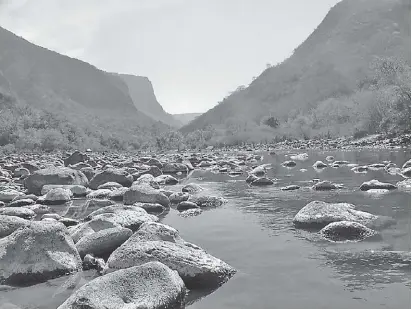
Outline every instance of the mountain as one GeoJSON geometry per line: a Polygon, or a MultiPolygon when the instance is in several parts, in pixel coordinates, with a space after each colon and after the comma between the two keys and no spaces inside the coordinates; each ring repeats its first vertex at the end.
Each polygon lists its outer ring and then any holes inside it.
{"type": "Polygon", "coordinates": [[[182,124],[178,121],[171,115],[164,111],[164,110],[157,100],[154,91],[151,81],[147,77],[124,74],[114,74],[124,81],[128,88],[128,92],[130,95],[136,108],[148,116],[157,121],[160,121],[171,126],[176,127],[180,127],[182,124]]]}
{"type": "MultiPolygon", "coordinates": [[[[298,47],[290,57],[283,62],[267,69],[247,87],[240,87],[214,107],[181,129],[184,134],[199,129],[211,127],[223,136],[248,135],[253,129],[272,138],[275,134],[271,127],[276,127],[284,129],[281,133],[289,134],[293,130],[295,135],[306,136],[307,130],[320,133],[323,127],[329,126],[323,132],[328,135],[335,128],[334,117],[330,117],[330,123],[326,124],[328,115],[321,116],[326,110],[343,108],[349,112],[357,110],[351,105],[357,102],[362,105],[363,100],[343,100],[356,94],[362,82],[373,74],[373,64],[380,59],[396,59],[410,67],[410,20],[411,6],[409,0],[343,0],[332,8],[324,19],[308,38],[298,47]],[[262,125],[273,117],[271,126],[262,125]]],[[[340,131],[335,134],[344,134],[340,131]]],[[[407,68],[402,74],[408,72],[407,68]]]]}
{"type": "Polygon", "coordinates": [[[200,113],[184,113],[182,114],[173,114],[172,116],[181,123],[183,124],[181,125],[186,125],[192,121],[196,118],[202,114],[200,113]]]}
{"type": "MultiPolygon", "coordinates": [[[[5,29],[0,27],[0,90],[3,98],[7,98],[7,107],[16,106],[8,109],[9,117],[17,117],[16,122],[25,115],[24,108],[30,108],[27,117],[44,117],[48,116],[55,121],[48,127],[53,128],[53,135],[66,137],[72,133],[58,125],[58,121],[86,138],[91,138],[96,147],[104,145],[110,147],[114,145],[119,148],[132,144],[136,147],[143,144],[149,145],[149,139],[153,139],[152,135],[170,129],[167,125],[153,119],[136,108],[134,102],[138,100],[138,95],[131,86],[133,94],[129,94],[129,85],[122,79],[111,75],[85,62],[59,54],[42,47],[35,45],[5,29]]],[[[85,147],[79,138],[71,136],[73,146],[85,147]]],[[[34,124],[20,123],[21,127],[21,139],[27,132],[27,127],[34,124]]],[[[44,125],[38,124],[36,119],[37,129],[45,130],[44,125]]],[[[146,86],[153,92],[150,82],[146,79],[146,86]]],[[[142,93],[143,101],[147,101],[148,95],[142,93]]],[[[4,145],[11,138],[4,138],[4,145]]],[[[10,128],[2,128],[6,131],[10,128]]]]}

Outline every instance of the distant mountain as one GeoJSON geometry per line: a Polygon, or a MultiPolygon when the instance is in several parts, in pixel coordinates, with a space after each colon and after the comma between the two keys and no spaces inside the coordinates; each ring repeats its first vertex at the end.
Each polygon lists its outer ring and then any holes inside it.
{"type": "Polygon", "coordinates": [[[195,119],[197,117],[201,115],[201,113],[185,113],[181,114],[173,114],[172,116],[177,120],[183,124],[181,125],[185,125],[189,123],[195,119]]]}
{"type": "Polygon", "coordinates": [[[160,121],[171,126],[176,127],[180,127],[182,124],[178,121],[171,115],[164,111],[164,110],[157,100],[154,91],[152,84],[147,77],[124,74],[115,74],[119,77],[126,83],[130,95],[136,108],[140,111],[144,113],[148,116],[157,121],[160,121]]]}
{"type": "MultiPolygon", "coordinates": [[[[10,117],[18,117],[10,120],[20,121],[25,114],[23,107],[18,107],[27,105],[31,110],[27,113],[27,117],[45,117],[50,114],[47,120],[54,119],[53,128],[55,136],[70,136],[67,126],[72,127],[72,131],[81,128],[83,133],[87,135],[83,139],[91,137],[94,144],[106,147],[121,148],[147,146],[154,139],[152,135],[170,129],[167,125],[153,119],[136,108],[135,102],[148,102],[149,92],[153,92],[150,82],[146,78],[141,78],[147,93],[141,92],[142,100],[140,100],[134,86],[127,83],[122,79],[111,75],[85,62],[65,56],[33,44],[5,29],[0,27],[0,95],[9,103],[0,106],[17,106],[9,109],[10,117]],[[58,127],[59,121],[67,127],[58,127]]],[[[25,137],[26,131],[33,123],[18,123],[14,125],[21,125],[21,138],[25,137]]],[[[48,129],[34,118],[37,127],[32,129],[44,130],[48,129]]],[[[3,144],[14,140],[5,136],[3,144]]],[[[72,136],[72,142],[81,143],[81,141],[72,136]]]]}
{"type": "MultiPolygon", "coordinates": [[[[409,0],[343,0],[332,8],[322,22],[314,31],[294,52],[292,56],[276,66],[268,68],[247,87],[240,87],[220,103],[185,126],[180,130],[185,133],[212,126],[217,131],[224,135],[247,135],[251,128],[259,128],[260,132],[267,131],[267,137],[273,137],[274,133],[266,126],[262,129],[262,124],[272,116],[273,127],[284,127],[291,130],[299,131],[300,136],[305,135],[307,129],[321,131],[326,116],[320,115],[333,106],[334,110],[345,105],[335,100],[353,95],[359,89],[361,81],[371,74],[371,65],[379,58],[390,58],[399,59],[410,65],[411,42],[410,37],[410,22],[411,6],[409,0]],[[309,114],[311,119],[306,119],[309,114]]],[[[350,104],[364,101],[352,99],[347,110],[354,110],[350,104]]],[[[332,131],[334,126],[332,117],[329,125],[332,131]]]]}

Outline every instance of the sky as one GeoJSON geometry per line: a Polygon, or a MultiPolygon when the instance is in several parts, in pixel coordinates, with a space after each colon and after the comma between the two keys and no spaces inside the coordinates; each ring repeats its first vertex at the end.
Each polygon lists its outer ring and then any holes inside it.
{"type": "Polygon", "coordinates": [[[168,113],[206,112],[240,85],[247,85],[266,68],[266,64],[277,64],[291,55],[294,49],[308,37],[338,0],[132,0],[0,0],[0,25],[36,44],[58,52],[90,63],[103,70],[145,76],[152,81],[157,99],[168,113]]]}

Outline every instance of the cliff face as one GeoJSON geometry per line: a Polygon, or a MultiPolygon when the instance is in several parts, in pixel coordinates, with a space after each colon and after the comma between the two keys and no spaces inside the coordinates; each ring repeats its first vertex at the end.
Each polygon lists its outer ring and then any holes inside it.
{"type": "Polygon", "coordinates": [[[151,81],[146,77],[132,75],[122,74],[117,74],[117,76],[125,82],[128,88],[129,93],[132,99],[134,104],[137,109],[153,119],[175,127],[181,126],[181,123],[178,121],[171,115],[164,111],[164,110],[157,100],[154,91],[151,81]]]}
{"type": "Polygon", "coordinates": [[[221,103],[182,128],[181,132],[190,132],[211,125],[217,128],[228,128],[231,122],[238,122],[259,124],[265,116],[271,115],[284,122],[292,115],[299,113],[304,114],[317,107],[318,103],[330,98],[336,98],[349,95],[357,89],[359,81],[369,73],[371,63],[378,58],[394,57],[410,64],[410,1],[404,0],[344,0],[333,7],[318,27],[295,51],[292,56],[280,64],[266,70],[245,89],[237,91],[225,99],[221,103]]]}

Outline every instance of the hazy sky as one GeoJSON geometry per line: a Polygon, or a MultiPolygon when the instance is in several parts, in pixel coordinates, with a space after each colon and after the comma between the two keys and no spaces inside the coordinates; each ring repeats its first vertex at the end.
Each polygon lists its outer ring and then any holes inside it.
{"type": "Polygon", "coordinates": [[[328,11],[339,0],[133,0],[0,0],[0,25],[36,44],[88,62],[104,70],[146,76],[152,81],[158,100],[169,113],[203,112],[212,107],[225,96],[240,85],[248,85],[254,76],[258,76],[264,69],[267,63],[275,64],[287,58],[298,45],[316,28],[328,11]]]}

